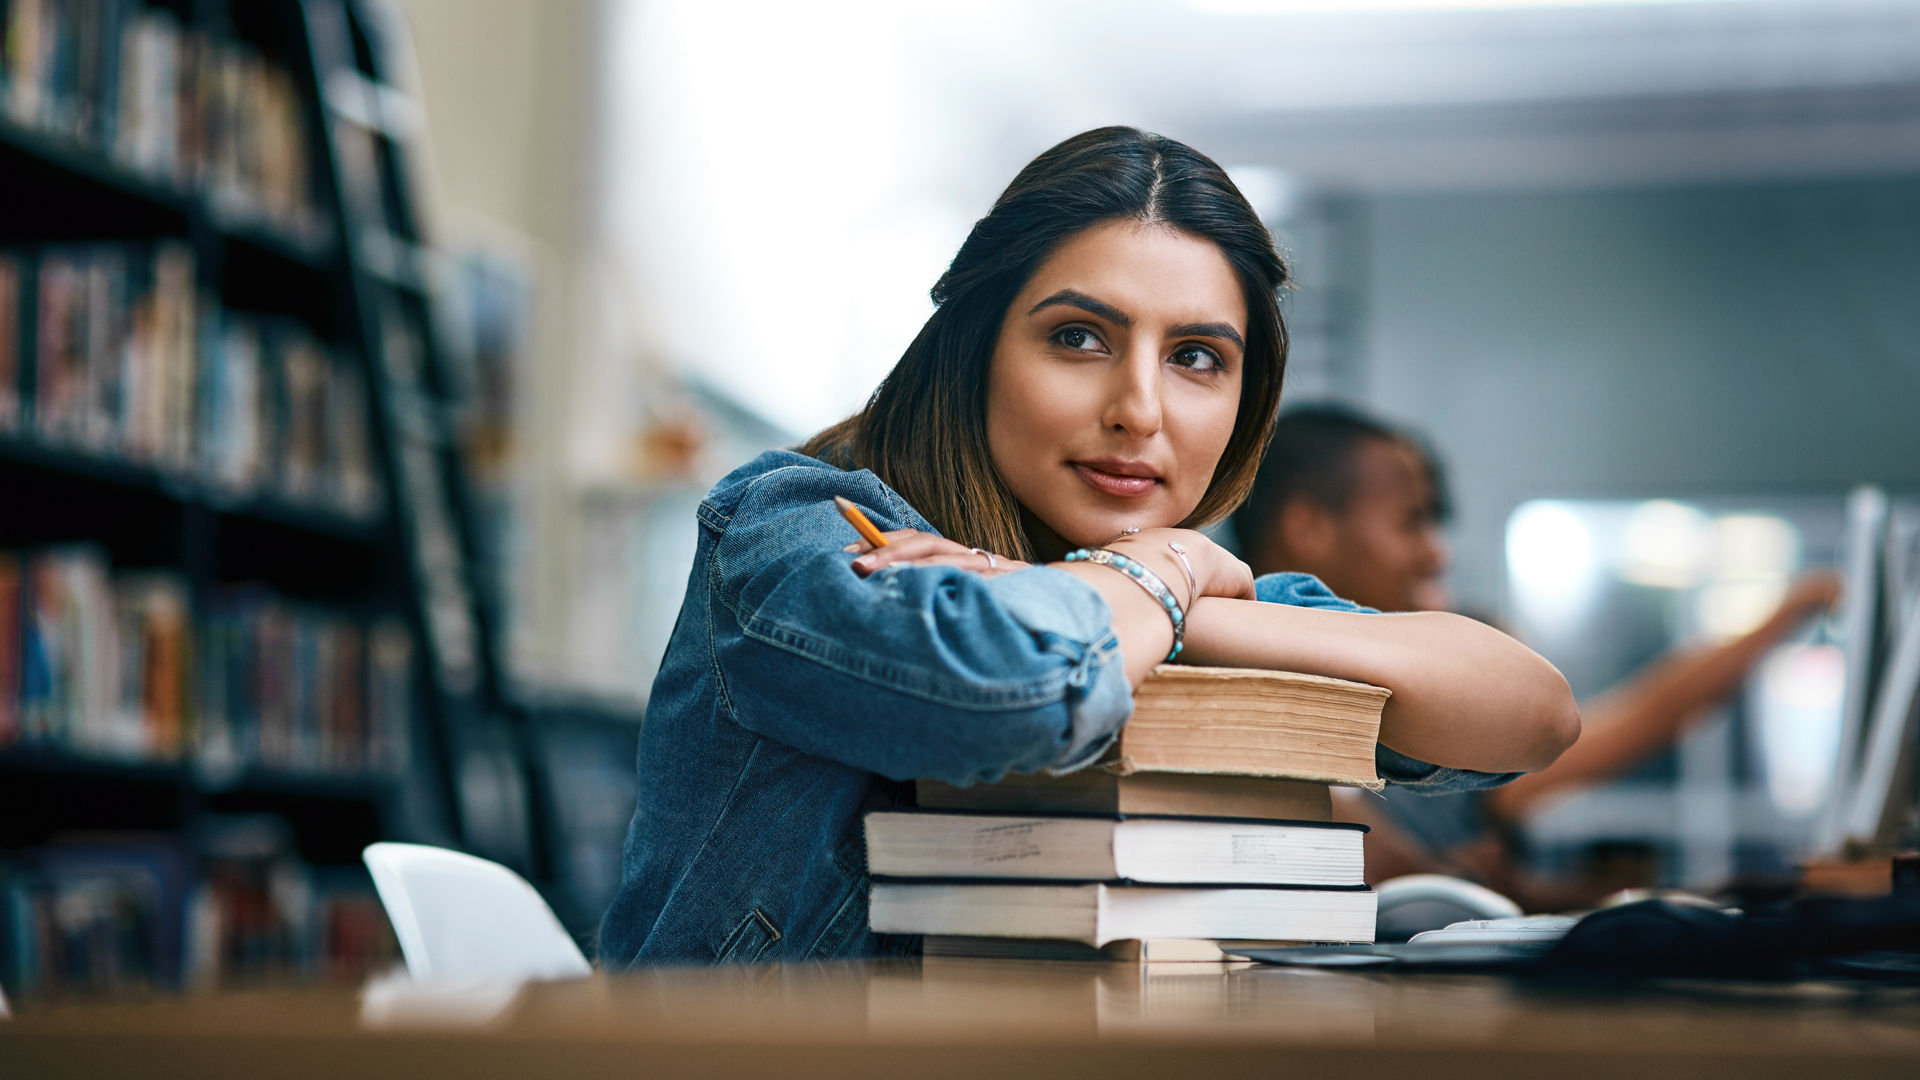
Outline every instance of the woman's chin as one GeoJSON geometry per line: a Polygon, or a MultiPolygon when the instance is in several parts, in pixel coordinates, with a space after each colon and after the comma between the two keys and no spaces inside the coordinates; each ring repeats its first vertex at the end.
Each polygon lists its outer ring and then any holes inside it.
{"type": "Polygon", "coordinates": [[[1130,515],[1125,517],[1116,517],[1109,520],[1095,520],[1075,529],[1068,539],[1070,548],[1096,548],[1109,544],[1129,532],[1161,525],[1157,518],[1146,518],[1139,515],[1130,515]]]}

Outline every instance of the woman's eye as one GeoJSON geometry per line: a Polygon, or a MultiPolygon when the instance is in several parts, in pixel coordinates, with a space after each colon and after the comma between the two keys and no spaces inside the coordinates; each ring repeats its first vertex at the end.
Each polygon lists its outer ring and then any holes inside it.
{"type": "Polygon", "coordinates": [[[1223,370],[1225,365],[1219,356],[1211,350],[1199,345],[1185,345],[1176,350],[1172,357],[1173,362],[1177,365],[1191,370],[1208,373],[1223,370]]]}
{"type": "Polygon", "coordinates": [[[1099,349],[1102,344],[1097,336],[1087,328],[1075,326],[1069,326],[1056,331],[1052,336],[1051,341],[1070,349],[1091,351],[1099,349]]]}

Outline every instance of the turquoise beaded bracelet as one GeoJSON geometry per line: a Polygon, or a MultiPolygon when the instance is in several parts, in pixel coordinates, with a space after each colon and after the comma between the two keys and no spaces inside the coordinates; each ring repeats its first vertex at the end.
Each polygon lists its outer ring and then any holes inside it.
{"type": "Polygon", "coordinates": [[[1087,549],[1083,548],[1067,553],[1063,561],[1072,562],[1083,561],[1108,566],[1125,574],[1159,602],[1170,618],[1173,630],[1173,646],[1162,662],[1172,662],[1183,649],[1184,627],[1184,612],[1172,592],[1159,576],[1137,561],[1106,548],[1087,549]]]}

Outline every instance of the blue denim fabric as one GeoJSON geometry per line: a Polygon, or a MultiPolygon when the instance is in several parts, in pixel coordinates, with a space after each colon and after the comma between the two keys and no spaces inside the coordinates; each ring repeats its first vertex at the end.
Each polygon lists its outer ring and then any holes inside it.
{"type": "MultiPolygon", "coordinates": [[[[698,508],[699,540],[686,595],[651,695],[639,747],[640,794],[624,847],[622,886],[600,929],[601,964],[750,962],[914,953],[919,940],[870,933],[862,819],[869,811],[913,804],[912,780],[923,776],[962,785],[995,780],[1009,772],[1069,771],[1096,759],[1131,713],[1132,701],[1108,607],[1098,592],[1071,575],[1044,566],[991,578],[948,567],[889,567],[862,580],[842,548],[857,536],[831,504],[836,494],[854,501],[881,529],[932,527],[869,471],[847,471],[789,451],[771,451],[722,479],[698,508]]],[[[1309,606],[1355,608],[1304,575],[1273,575],[1260,581],[1260,598],[1309,606]]],[[[1478,778],[1414,762],[1382,747],[1382,775],[1419,786],[1478,787],[1478,778]]]]}

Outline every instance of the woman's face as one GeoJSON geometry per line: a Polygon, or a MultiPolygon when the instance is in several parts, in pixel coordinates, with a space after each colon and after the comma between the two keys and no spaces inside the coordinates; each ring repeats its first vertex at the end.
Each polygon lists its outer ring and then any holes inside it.
{"type": "Polygon", "coordinates": [[[1173,526],[1186,518],[1202,499],[1234,428],[1240,397],[1248,317],[1238,279],[1215,244],[1169,228],[1123,220],[1096,225],[1068,239],[1037,270],[1004,315],[990,367],[986,421],[991,460],[1031,519],[1042,556],[1107,542],[1127,527],[1173,526]]]}

